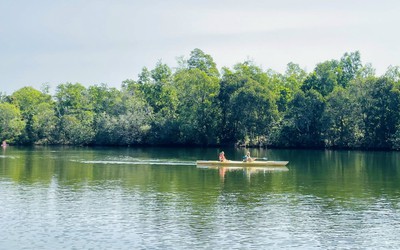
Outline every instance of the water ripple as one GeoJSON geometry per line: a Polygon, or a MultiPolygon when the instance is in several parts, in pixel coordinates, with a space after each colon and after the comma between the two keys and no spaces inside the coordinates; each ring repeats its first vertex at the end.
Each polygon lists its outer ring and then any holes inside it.
{"type": "Polygon", "coordinates": [[[109,165],[107,164],[126,165],[172,165],[176,166],[180,165],[185,166],[189,166],[196,165],[196,163],[191,161],[176,161],[156,160],[141,160],[131,161],[111,160],[70,160],[73,161],[78,162],[86,164],[104,164],[109,165]]]}

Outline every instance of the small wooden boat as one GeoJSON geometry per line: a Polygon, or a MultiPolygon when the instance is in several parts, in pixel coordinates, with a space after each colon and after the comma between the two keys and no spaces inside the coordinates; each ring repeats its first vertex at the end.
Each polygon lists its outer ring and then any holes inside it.
{"type": "Polygon", "coordinates": [[[286,161],[256,161],[248,162],[238,161],[234,161],[229,161],[224,162],[216,161],[195,161],[198,166],[230,166],[251,167],[259,167],[266,166],[283,167],[285,166],[290,162],[286,161]]]}

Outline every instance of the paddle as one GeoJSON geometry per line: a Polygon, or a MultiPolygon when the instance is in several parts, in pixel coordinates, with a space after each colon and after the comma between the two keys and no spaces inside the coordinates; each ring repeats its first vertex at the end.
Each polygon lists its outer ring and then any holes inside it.
{"type": "Polygon", "coordinates": [[[265,157],[263,158],[253,158],[251,159],[258,160],[265,160],[265,161],[269,159],[265,157]]]}

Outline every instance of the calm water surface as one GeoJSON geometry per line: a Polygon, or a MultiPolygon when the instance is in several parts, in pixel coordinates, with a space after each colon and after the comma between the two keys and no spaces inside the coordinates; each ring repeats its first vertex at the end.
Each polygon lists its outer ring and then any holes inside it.
{"type": "MultiPolygon", "coordinates": [[[[355,249],[400,248],[400,152],[326,151],[296,150],[251,150],[253,156],[266,157],[272,160],[289,160],[288,171],[270,171],[226,170],[196,168],[195,160],[216,159],[219,149],[147,148],[79,148],[41,147],[27,148],[9,147],[0,152],[0,249],[234,249],[355,249]]],[[[224,149],[228,159],[241,159],[244,150],[224,149]]]]}

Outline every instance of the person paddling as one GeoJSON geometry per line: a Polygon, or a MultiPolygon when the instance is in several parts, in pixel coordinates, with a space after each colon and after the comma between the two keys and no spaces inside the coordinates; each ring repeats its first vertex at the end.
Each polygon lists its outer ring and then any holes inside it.
{"type": "Polygon", "coordinates": [[[250,155],[250,153],[248,150],[246,154],[243,158],[243,162],[252,162],[256,159],[254,157],[253,159],[250,155]]]}
{"type": "Polygon", "coordinates": [[[219,161],[222,162],[226,162],[229,161],[225,158],[224,151],[221,151],[219,155],[219,161]]]}

